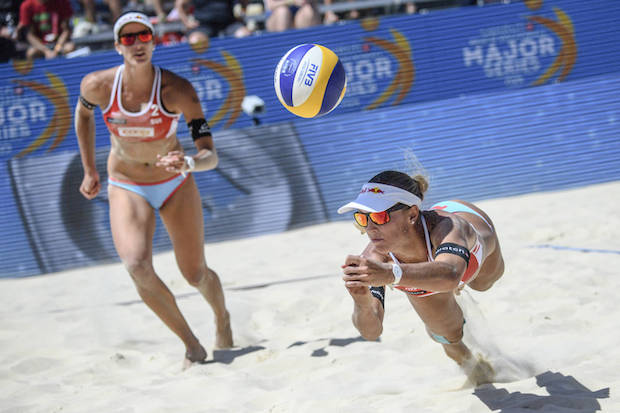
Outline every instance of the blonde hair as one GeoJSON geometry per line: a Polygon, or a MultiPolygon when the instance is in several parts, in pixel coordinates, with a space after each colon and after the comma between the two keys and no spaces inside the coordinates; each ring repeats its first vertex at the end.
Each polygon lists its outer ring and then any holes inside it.
{"type": "Polygon", "coordinates": [[[370,183],[377,183],[389,185],[403,189],[417,196],[423,201],[424,195],[429,188],[428,174],[413,152],[409,150],[405,154],[405,162],[409,173],[391,170],[387,170],[379,173],[369,180],[370,183]]]}
{"type": "Polygon", "coordinates": [[[409,176],[416,182],[421,194],[424,195],[428,191],[429,187],[429,175],[427,171],[417,157],[414,152],[410,149],[406,149],[404,154],[405,164],[405,168],[409,176]]]}

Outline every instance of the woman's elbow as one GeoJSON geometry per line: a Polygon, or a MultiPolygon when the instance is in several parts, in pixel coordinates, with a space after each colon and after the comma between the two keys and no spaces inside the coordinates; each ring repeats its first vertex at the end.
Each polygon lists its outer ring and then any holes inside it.
{"type": "Polygon", "coordinates": [[[438,292],[445,292],[452,291],[458,287],[460,283],[462,275],[460,271],[458,271],[454,268],[452,268],[444,275],[442,285],[438,290],[438,292]]]}

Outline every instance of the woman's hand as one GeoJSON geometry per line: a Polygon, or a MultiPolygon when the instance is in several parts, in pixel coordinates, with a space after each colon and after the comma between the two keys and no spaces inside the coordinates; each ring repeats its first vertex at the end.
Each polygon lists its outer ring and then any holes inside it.
{"type": "Polygon", "coordinates": [[[84,177],[79,189],[83,196],[89,200],[90,200],[96,197],[100,191],[101,187],[99,173],[96,171],[89,173],[85,173],[84,177]]]}
{"type": "Polygon", "coordinates": [[[184,173],[189,169],[184,157],[186,155],[180,151],[172,151],[167,154],[162,156],[158,154],[157,159],[155,166],[163,168],[168,172],[177,173],[184,173]]]}
{"type": "Polygon", "coordinates": [[[351,288],[361,287],[380,286],[390,285],[394,280],[394,276],[392,272],[392,268],[390,264],[380,262],[357,255],[350,255],[346,257],[345,263],[342,267],[343,269],[345,285],[351,294],[351,288]]]}
{"type": "Polygon", "coordinates": [[[363,337],[368,340],[374,340],[378,339],[382,332],[383,308],[382,303],[373,296],[369,288],[366,284],[369,281],[359,281],[360,278],[370,278],[368,274],[363,271],[364,268],[369,268],[368,263],[375,269],[384,264],[358,256],[348,256],[345,263],[342,267],[345,274],[343,277],[347,289],[354,301],[354,308],[352,318],[353,323],[363,337]]]}

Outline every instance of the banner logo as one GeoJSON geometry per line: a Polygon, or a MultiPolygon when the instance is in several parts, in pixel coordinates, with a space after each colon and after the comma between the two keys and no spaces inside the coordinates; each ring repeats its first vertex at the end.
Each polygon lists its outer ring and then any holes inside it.
{"type": "Polygon", "coordinates": [[[571,19],[560,9],[554,7],[554,11],[558,21],[556,21],[539,16],[534,16],[528,17],[529,20],[544,26],[554,33],[561,41],[561,47],[553,64],[537,80],[533,82],[533,85],[540,85],[545,83],[557,72],[562,69],[556,81],[562,81],[567,77],[575,63],[577,56],[577,50],[574,29],[571,19]]]}
{"type": "MultiPolygon", "coordinates": [[[[561,9],[553,8],[556,20],[537,15],[525,17],[525,24],[521,22],[499,26],[488,27],[480,30],[479,36],[469,39],[468,45],[462,49],[464,67],[479,66],[483,69],[485,77],[502,79],[507,86],[522,86],[527,83],[534,85],[540,85],[550,81],[558,72],[557,81],[562,81],[568,76],[576,60],[577,52],[574,29],[570,18],[561,9]]],[[[530,1],[525,5],[531,10],[538,10],[542,5],[542,1],[530,1]]]]}
{"type": "Polygon", "coordinates": [[[240,63],[235,57],[226,51],[222,51],[221,54],[226,64],[224,64],[210,60],[196,58],[192,60],[197,67],[202,66],[216,73],[219,77],[224,79],[228,86],[228,93],[224,96],[221,81],[220,79],[204,78],[203,79],[194,77],[192,81],[201,100],[224,99],[224,101],[213,116],[208,119],[209,123],[214,126],[223,121],[227,116],[228,118],[223,128],[228,128],[237,120],[241,113],[241,104],[246,93],[246,89],[243,79],[243,71],[240,63]]]}
{"type": "MultiPolygon", "coordinates": [[[[415,70],[410,43],[402,33],[394,28],[390,29],[391,39],[387,39],[376,36],[368,36],[363,38],[361,44],[334,48],[334,52],[340,57],[347,73],[347,91],[341,106],[346,107],[361,105],[370,100],[364,109],[371,110],[387,104],[398,105],[407,97],[413,85],[415,76],[415,70]]],[[[360,23],[366,31],[372,31],[378,28],[378,19],[367,19],[360,23]]]]}
{"type": "Polygon", "coordinates": [[[374,109],[390,99],[395,94],[397,94],[391,105],[398,105],[408,94],[414,81],[415,72],[413,64],[411,48],[407,39],[403,34],[394,29],[390,29],[394,42],[374,37],[370,37],[363,39],[370,43],[374,44],[390,53],[396,60],[398,64],[398,69],[391,83],[376,100],[366,107],[366,109],[374,109]]]}
{"type": "MultiPolygon", "coordinates": [[[[47,150],[49,152],[56,148],[65,138],[70,128],[72,118],[69,103],[68,91],[65,84],[54,73],[46,72],[49,85],[33,81],[16,79],[12,81],[22,87],[28,88],[46,98],[53,105],[53,116],[41,134],[28,146],[15,156],[22,157],[36,150],[50,140],[54,138],[47,150]]],[[[37,98],[14,97],[16,98],[6,103],[3,109],[6,114],[0,120],[0,127],[2,131],[2,135],[11,138],[31,136],[31,127],[47,121],[47,117],[45,112],[47,105],[37,98]],[[18,135],[14,136],[13,131],[18,131],[18,135]]]]}

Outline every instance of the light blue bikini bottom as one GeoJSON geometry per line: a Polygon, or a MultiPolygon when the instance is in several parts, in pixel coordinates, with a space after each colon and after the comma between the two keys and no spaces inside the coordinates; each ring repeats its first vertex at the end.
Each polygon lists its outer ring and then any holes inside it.
{"type": "Polygon", "coordinates": [[[476,215],[481,218],[486,223],[492,231],[493,229],[492,225],[488,222],[486,218],[481,215],[480,213],[469,207],[459,202],[455,201],[443,201],[434,204],[430,209],[440,210],[453,213],[456,212],[465,212],[470,213],[476,215]]]}
{"type": "Polygon", "coordinates": [[[110,185],[119,187],[138,194],[144,198],[155,209],[161,208],[183,184],[189,175],[185,176],[179,174],[164,181],[153,183],[138,183],[118,180],[111,177],[108,178],[108,184],[110,185]]]}
{"type": "MultiPolygon", "coordinates": [[[[444,336],[437,334],[434,333],[427,328],[427,331],[431,338],[435,341],[442,344],[453,344],[459,341],[460,341],[460,339],[455,342],[451,342],[444,336]]],[[[463,323],[462,332],[461,338],[462,338],[464,325],[466,321],[467,320],[463,319],[463,323]]]]}

